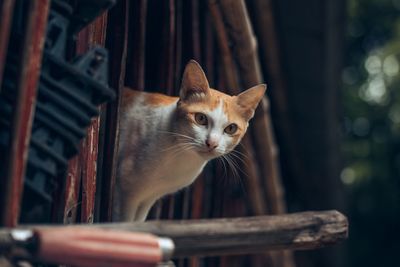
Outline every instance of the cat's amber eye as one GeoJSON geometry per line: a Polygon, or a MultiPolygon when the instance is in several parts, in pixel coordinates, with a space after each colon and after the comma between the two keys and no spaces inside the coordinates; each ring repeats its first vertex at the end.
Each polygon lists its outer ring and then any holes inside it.
{"type": "Polygon", "coordinates": [[[197,124],[202,125],[206,125],[208,124],[208,120],[206,115],[202,113],[195,113],[195,120],[197,124]]]}
{"type": "Polygon", "coordinates": [[[233,123],[229,125],[224,129],[224,132],[230,135],[234,134],[238,130],[238,126],[235,124],[233,123]]]}

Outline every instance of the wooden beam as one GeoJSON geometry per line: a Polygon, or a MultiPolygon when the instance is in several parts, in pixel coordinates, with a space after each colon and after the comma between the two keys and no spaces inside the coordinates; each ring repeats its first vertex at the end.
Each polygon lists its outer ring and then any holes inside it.
{"type": "MultiPolygon", "coordinates": [[[[154,234],[158,236],[171,238],[175,244],[174,258],[178,258],[194,256],[209,256],[227,254],[244,254],[264,252],[268,250],[299,250],[314,249],[337,243],[346,239],[348,235],[348,221],[344,215],[336,211],[320,211],[318,212],[305,212],[281,215],[215,219],[171,221],[152,221],[136,223],[125,223],[82,225],[78,226],[74,225],[67,226],[80,228],[85,227],[91,228],[96,227],[113,230],[133,232],[144,232],[154,234]]],[[[6,249],[10,244],[9,236],[10,230],[0,228],[0,248],[6,249]]],[[[35,229],[39,226],[30,226],[35,229]]],[[[58,226],[45,226],[50,227],[60,227],[58,226]]]]}
{"type": "Polygon", "coordinates": [[[11,134],[12,138],[8,154],[8,160],[5,164],[6,176],[2,178],[5,186],[0,189],[2,200],[0,214],[1,217],[0,224],[11,227],[17,225],[21,203],[23,183],[30,139],[38,83],[41,64],[43,46],[46,32],[47,18],[50,0],[29,1],[28,17],[21,57],[21,69],[18,70],[17,95],[15,106],[11,120],[11,134]]]}
{"type": "Polygon", "coordinates": [[[6,61],[6,56],[8,45],[10,32],[11,28],[13,13],[15,2],[15,0],[3,0],[5,1],[0,1],[0,91],[1,93],[1,88],[3,72],[5,63],[6,61]]]}
{"type": "Polygon", "coordinates": [[[127,45],[128,27],[129,5],[130,1],[117,1],[117,3],[108,13],[106,40],[106,47],[109,51],[110,67],[109,73],[110,75],[110,86],[115,89],[116,96],[116,100],[106,105],[106,118],[101,122],[105,128],[104,145],[101,150],[103,155],[101,179],[100,221],[110,221],[112,216],[113,191],[116,178],[116,169],[118,149],[119,131],[119,110],[121,97],[120,93],[124,86],[126,66],[127,45]]]}

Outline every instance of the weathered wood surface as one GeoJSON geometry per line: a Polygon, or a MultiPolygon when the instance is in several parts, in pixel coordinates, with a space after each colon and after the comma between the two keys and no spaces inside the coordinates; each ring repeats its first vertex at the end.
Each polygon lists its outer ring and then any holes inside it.
{"type": "MultiPolygon", "coordinates": [[[[223,67],[222,76],[228,89],[228,94],[238,94],[241,92],[239,82],[240,75],[237,71],[233,56],[230,47],[230,43],[227,32],[220,9],[215,0],[209,0],[208,3],[215,29],[223,67]]],[[[239,147],[240,152],[243,153],[242,167],[246,176],[247,189],[253,193],[249,197],[253,214],[258,215],[262,215],[266,214],[265,198],[260,180],[258,169],[254,157],[255,153],[251,141],[251,137],[248,132],[243,138],[241,142],[242,147],[239,147]]]]}
{"type": "MultiPolygon", "coordinates": [[[[302,250],[319,248],[345,240],[348,234],[348,221],[344,215],[336,211],[322,211],[318,212],[305,212],[282,215],[247,217],[224,219],[214,219],[171,221],[152,221],[137,223],[126,223],[83,225],[78,226],[72,225],[67,227],[97,227],[114,230],[152,233],[158,236],[171,238],[174,242],[176,247],[173,257],[178,258],[193,256],[208,256],[228,254],[247,254],[264,252],[270,250],[302,250]]],[[[4,248],[8,245],[1,242],[9,242],[8,235],[10,231],[6,229],[0,230],[0,248],[4,248]]]]}
{"type": "MultiPolygon", "coordinates": [[[[302,250],[319,248],[345,240],[348,234],[348,221],[344,215],[336,211],[323,211],[319,212],[305,212],[282,215],[247,217],[223,219],[168,221],[151,221],[138,223],[101,224],[73,226],[67,227],[97,227],[116,230],[134,232],[145,232],[154,234],[158,236],[171,238],[175,244],[174,258],[179,258],[193,256],[208,256],[228,254],[244,254],[264,252],[268,250],[302,250]]],[[[2,242],[10,242],[7,238],[9,230],[0,229],[0,248],[8,246],[2,242]]]]}
{"type": "Polygon", "coordinates": [[[100,221],[110,221],[112,214],[113,190],[116,178],[116,169],[118,149],[119,123],[118,125],[121,94],[120,93],[124,86],[127,51],[128,22],[129,6],[130,1],[118,1],[116,5],[108,13],[108,18],[106,38],[106,47],[109,51],[110,67],[110,86],[115,89],[116,99],[112,103],[107,104],[105,118],[101,123],[105,130],[104,145],[100,150],[103,155],[102,169],[101,178],[100,221]]]}
{"type": "MultiPolygon", "coordinates": [[[[237,59],[238,70],[244,87],[247,88],[264,82],[261,72],[257,46],[257,42],[248,14],[246,6],[243,0],[219,0],[220,9],[223,16],[225,25],[232,44],[234,57],[237,59]]],[[[269,101],[267,97],[263,99],[256,111],[250,131],[253,135],[255,154],[260,170],[261,175],[264,177],[266,191],[267,201],[270,213],[275,214],[284,213],[286,209],[281,182],[278,158],[278,149],[275,140],[269,110],[269,101]]]]}
{"type": "Polygon", "coordinates": [[[18,71],[17,92],[17,97],[11,121],[11,131],[12,140],[10,144],[8,162],[3,166],[7,166],[6,177],[2,178],[4,183],[4,187],[0,189],[1,198],[3,198],[0,209],[0,216],[2,216],[0,224],[11,227],[17,224],[19,217],[19,212],[21,205],[23,182],[23,178],[25,174],[26,159],[27,159],[34,111],[36,100],[36,94],[41,64],[42,54],[45,36],[45,32],[50,1],[48,0],[41,0],[39,1],[33,1],[29,3],[27,24],[26,29],[25,38],[23,42],[21,58],[21,67],[18,71]]]}
{"type": "Polygon", "coordinates": [[[4,1],[0,1],[0,91],[1,93],[1,89],[2,79],[4,67],[6,60],[6,54],[8,46],[9,38],[11,27],[12,20],[15,1],[16,0],[2,0],[4,1]]]}

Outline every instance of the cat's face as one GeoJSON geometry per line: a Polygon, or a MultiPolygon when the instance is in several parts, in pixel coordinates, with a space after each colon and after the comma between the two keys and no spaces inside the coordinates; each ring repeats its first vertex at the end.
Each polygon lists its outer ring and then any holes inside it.
{"type": "Polygon", "coordinates": [[[178,105],[178,128],[179,132],[182,136],[181,141],[190,145],[198,153],[206,159],[211,159],[230,152],[240,141],[247,129],[249,120],[253,117],[255,109],[265,93],[266,85],[259,85],[245,91],[237,96],[231,96],[209,88],[208,82],[202,69],[196,61],[190,61],[187,65],[184,72],[178,105]]]}

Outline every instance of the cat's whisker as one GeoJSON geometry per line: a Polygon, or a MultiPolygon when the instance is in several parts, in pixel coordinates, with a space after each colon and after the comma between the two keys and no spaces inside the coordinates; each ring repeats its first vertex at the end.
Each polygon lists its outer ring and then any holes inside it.
{"type": "Polygon", "coordinates": [[[171,157],[175,157],[186,151],[189,151],[196,148],[197,147],[194,143],[190,143],[188,142],[186,143],[181,143],[174,146],[176,146],[176,150],[173,150],[171,153],[171,157]]]}
{"type": "Polygon", "coordinates": [[[247,153],[246,155],[247,151],[246,152],[246,153],[240,151],[236,149],[235,149],[230,152],[232,152],[236,153],[246,158],[250,157],[248,155],[247,153]]]}
{"type": "Polygon", "coordinates": [[[239,184],[244,194],[246,194],[245,186],[243,182],[239,173],[239,172],[248,177],[248,175],[244,172],[241,169],[237,163],[237,162],[232,159],[229,154],[227,154],[223,156],[227,161],[232,169],[233,173],[233,178],[236,183],[239,184]]]}
{"type": "Polygon", "coordinates": [[[241,180],[236,168],[236,167],[232,162],[232,160],[227,157],[226,156],[226,155],[221,156],[224,158],[230,167],[230,168],[232,172],[232,177],[235,184],[239,184],[244,192],[245,192],[244,188],[243,187],[243,183],[242,185],[241,180]]]}
{"type": "MultiPolygon", "coordinates": [[[[240,168],[238,163],[232,158],[230,157],[234,155],[232,154],[227,154],[226,156],[231,159],[234,164],[235,162],[235,166],[237,166],[237,168],[241,174],[242,173],[245,177],[249,177],[247,176],[249,175],[240,168]]],[[[246,162],[242,161],[245,166],[249,166],[248,165],[246,162]]],[[[237,158],[241,160],[243,159],[237,158]]]]}
{"type": "Polygon", "coordinates": [[[222,180],[227,180],[228,175],[227,174],[227,168],[225,163],[222,157],[220,158],[221,157],[217,158],[222,164],[224,170],[224,174],[223,175],[222,180]]]}
{"type": "MultiPolygon", "coordinates": [[[[248,167],[248,163],[243,159],[239,156],[241,156],[240,154],[236,154],[235,151],[232,151],[228,154],[238,160],[244,165],[247,167],[248,167]]],[[[248,159],[247,156],[246,159],[248,159]]]]}
{"type": "Polygon", "coordinates": [[[190,136],[179,133],[169,131],[159,130],[158,131],[158,132],[172,135],[172,136],[181,137],[185,138],[190,140],[197,141],[195,138],[190,136]]]}

